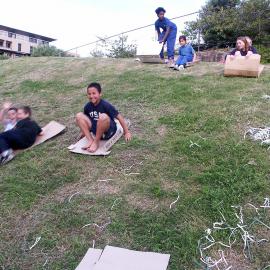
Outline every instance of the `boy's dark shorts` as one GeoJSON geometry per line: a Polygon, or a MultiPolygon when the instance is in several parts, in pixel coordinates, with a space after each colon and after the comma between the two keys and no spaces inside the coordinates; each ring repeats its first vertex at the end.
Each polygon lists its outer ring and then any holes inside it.
{"type": "MultiPolygon", "coordinates": [[[[115,121],[111,119],[110,120],[110,126],[108,130],[102,135],[101,140],[108,140],[114,136],[117,130],[117,126],[115,121]]],[[[95,136],[95,132],[93,130],[89,130],[93,133],[94,133],[95,136]]]]}

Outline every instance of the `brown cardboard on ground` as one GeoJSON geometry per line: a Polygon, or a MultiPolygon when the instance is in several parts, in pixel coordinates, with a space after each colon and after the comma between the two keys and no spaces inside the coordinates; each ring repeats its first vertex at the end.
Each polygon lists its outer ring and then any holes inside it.
{"type": "Polygon", "coordinates": [[[57,135],[67,128],[63,125],[55,121],[52,121],[47,124],[47,125],[42,128],[43,132],[43,135],[37,137],[36,141],[32,147],[33,147],[40,144],[57,135]]]}
{"type": "Polygon", "coordinates": [[[93,253],[93,249],[89,249],[82,261],[85,268],[78,268],[81,264],[75,270],[136,270],[166,270],[169,262],[170,255],[150,252],[143,252],[130,250],[122,248],[114,247],[110,246],[106,246],[103,252],[99,258],[93,253]]]}
{"type": "MultiPolygon", "coordinates": [[[[110,153],[109,149],[122,137],[123,133],[123,129],[119,122],[120,121],[115,120],[117,125],[117,130],[115,134],[111,139],[107,140],[101,140],[100,143],[99,147],[96,152],[92,153],[86,150],[81,149],[86,146],[88,142],[88,141],[85,137],[80,140],[76,143],[72,145],[71,145],[67,148],[71,151],[70,152],[81,154],[90,155],[94,156],[101,155],[106,156],[104,155],[109,155],[110,153]]],[[[127,123],[128,127],[130,123],[128,121],[127,123]]]]}
{"type": "Polygon", "coordinates": [[[236,56],[232,58],[228,55],[226,59],[224,71],[224,76],[234,76],[253,77],[259,77],[264,67],[263,65],[260,65],[260,62],[261,56],[257,54],[252,54],[254,55],[246,56],[236,56]]]}
{"type": "MultiPolygon", "coordinates": [[[[55,121],[52,121],[50,122],[42,128],[43,132],[43,135],[39,136],[37,136],[37,138],[35,142],[29,149],[42,143],[48,140],[61,133],[66,127],[63,125],[55,121]]],[[[16,154],[25,150],[16,150],[15,152],[16,154]]]]}
{"type": "Polygon", "coordinates": [[[139,50],[137,56],[141,61],[143,63],[150,63],[154,64],[159,63],[163,63],[165,62],[161,59],[160,58],[159,54],[160,54],[163,44],[158,44],[160,43],[156,42],[152,44],[151,48],[142,48],[142,50],[139,50]]]}
{"type": "Polygon", "coordinates": [[[87,252],[82,260],[75,270],[93,270],[96,263],[99,259],[102,253],[102,251],[101,249],[97,249],[89,248],[87,252]]]}

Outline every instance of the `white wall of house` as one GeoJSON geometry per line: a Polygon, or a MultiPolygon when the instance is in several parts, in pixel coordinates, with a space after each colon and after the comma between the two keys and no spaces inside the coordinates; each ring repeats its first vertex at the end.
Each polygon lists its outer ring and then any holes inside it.
{"type": "Polygon", "coordinates": [[[39,46],[37,45],[46,44],[50,44],[46,41],[41,40],[29,37],[29,36],[17,34],[9,32],[2,30],[0,30],[0,49],[6,50],[12,52],[19,52],[23,54],[31,54],[31,47],[33,48],[39,46]]]}

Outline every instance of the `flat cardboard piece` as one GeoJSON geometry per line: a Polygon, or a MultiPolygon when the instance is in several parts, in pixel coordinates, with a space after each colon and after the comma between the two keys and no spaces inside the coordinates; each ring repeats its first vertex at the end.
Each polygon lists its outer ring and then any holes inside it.
{"type": "Polygon", "coordinates": [[[224,72],[224,76],[234,76],[253,77],[259,77],[261,73],[263,70],[264,66],[260,65],[260,62],[261,56],[257,54],[254,54],[247,57],[240,56],[236,56],[232,58],[229,56],[227,56],[225,64],[224,72]]]}
{"type": "Polygon", "coordinates": [[[14,151],[15,153],[16,154],[17,154],[22,151],[29,149],[38,145],[54,137],[62,132],[66,127],[63,125],[55,121],[52,121],[50,122],[42,128],[43,132],[43,135],[39,136],[37,136],[37,138],[34,144],[29,148],[22,150],[18,150],[14,151]]]}
{"type": "Polygon", "coordinates": [[[100,143],[99,147],[96,152],[92,153],[86,150],[83,150],[82,148],[87,145],[88,141],[85,137],[80,140],[76,143],[72,145],[71,145],[67,148],[71,151],[70,152],[81,154],[96,156],[100,155],[105,156],[110,154],[110,153],[109,149],[122,137],[123,133],[123,129],[119,122],[119,121],[116,120],[117,130],[114,136],[108,140],[101,140],[100,143]]]}
{"type": "Polygon", "coordinates": [[[159,55],[162,49],[163,44],[158,44],[160,43],[156,42],[155,43],[154,42],[150,48],[144,47],[139,51],[137,52],[137,56],[141,61],[143,63],[154,63],[152,64],[159,63],[164,63],[164,62],[160,57],[159,55]]]}
{"type": "Polygon", "coordinates": [[[122,248],[114,247],[110,246],[106,246],[102,254],[100,250],[96,251],[90,248],[81,262],[75,270],[166,270],[168,266],[170,255],[150,252],[143,252],[130,250],[122,248]]]}
{"type": "Polygon", "coordinates": [[[101,249],[97,249],[89,248],[87,252],[80,263],[76,268],[75,270],[94,270],[94,267],[96,263],[99,259],[102,253],[102,251],[101,249]]]}
{"type": "Polygon", "coordinates": [[[163,46],[163,45],[156,41],[157,42],[151,42],[147,47],[147,44],[144,44],[144,46],[139,46],[137,51],[137,55],[142,56],[148,56],[150,55],[159,56],[160,53],[163,46]]]}
{"type": "Polygon", "coordinates": [[[63,125],[55,121],[52,121],[50,122],[42,128],[43,132],[43,134],[42,136],[38,136],[33,146],[31,147],[33,147],[42,143],[48,140],[62,132],[66,127],[63,125]]]}

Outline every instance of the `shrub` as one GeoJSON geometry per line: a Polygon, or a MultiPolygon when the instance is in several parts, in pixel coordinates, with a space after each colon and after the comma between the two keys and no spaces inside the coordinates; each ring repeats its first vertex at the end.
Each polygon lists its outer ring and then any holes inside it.
{"type": "Polygon", "coordinates": [[[261,56],[261,62],[264,63],[270,63],[270,47],[267,47],[263,45],[254,45],[258,51],[258,52],[261,56]]]}
{"type": "Polygon", "coordinates": [[[0,60],[5,60],[10,58],[6,55],[0,55],[0,60]]]}

